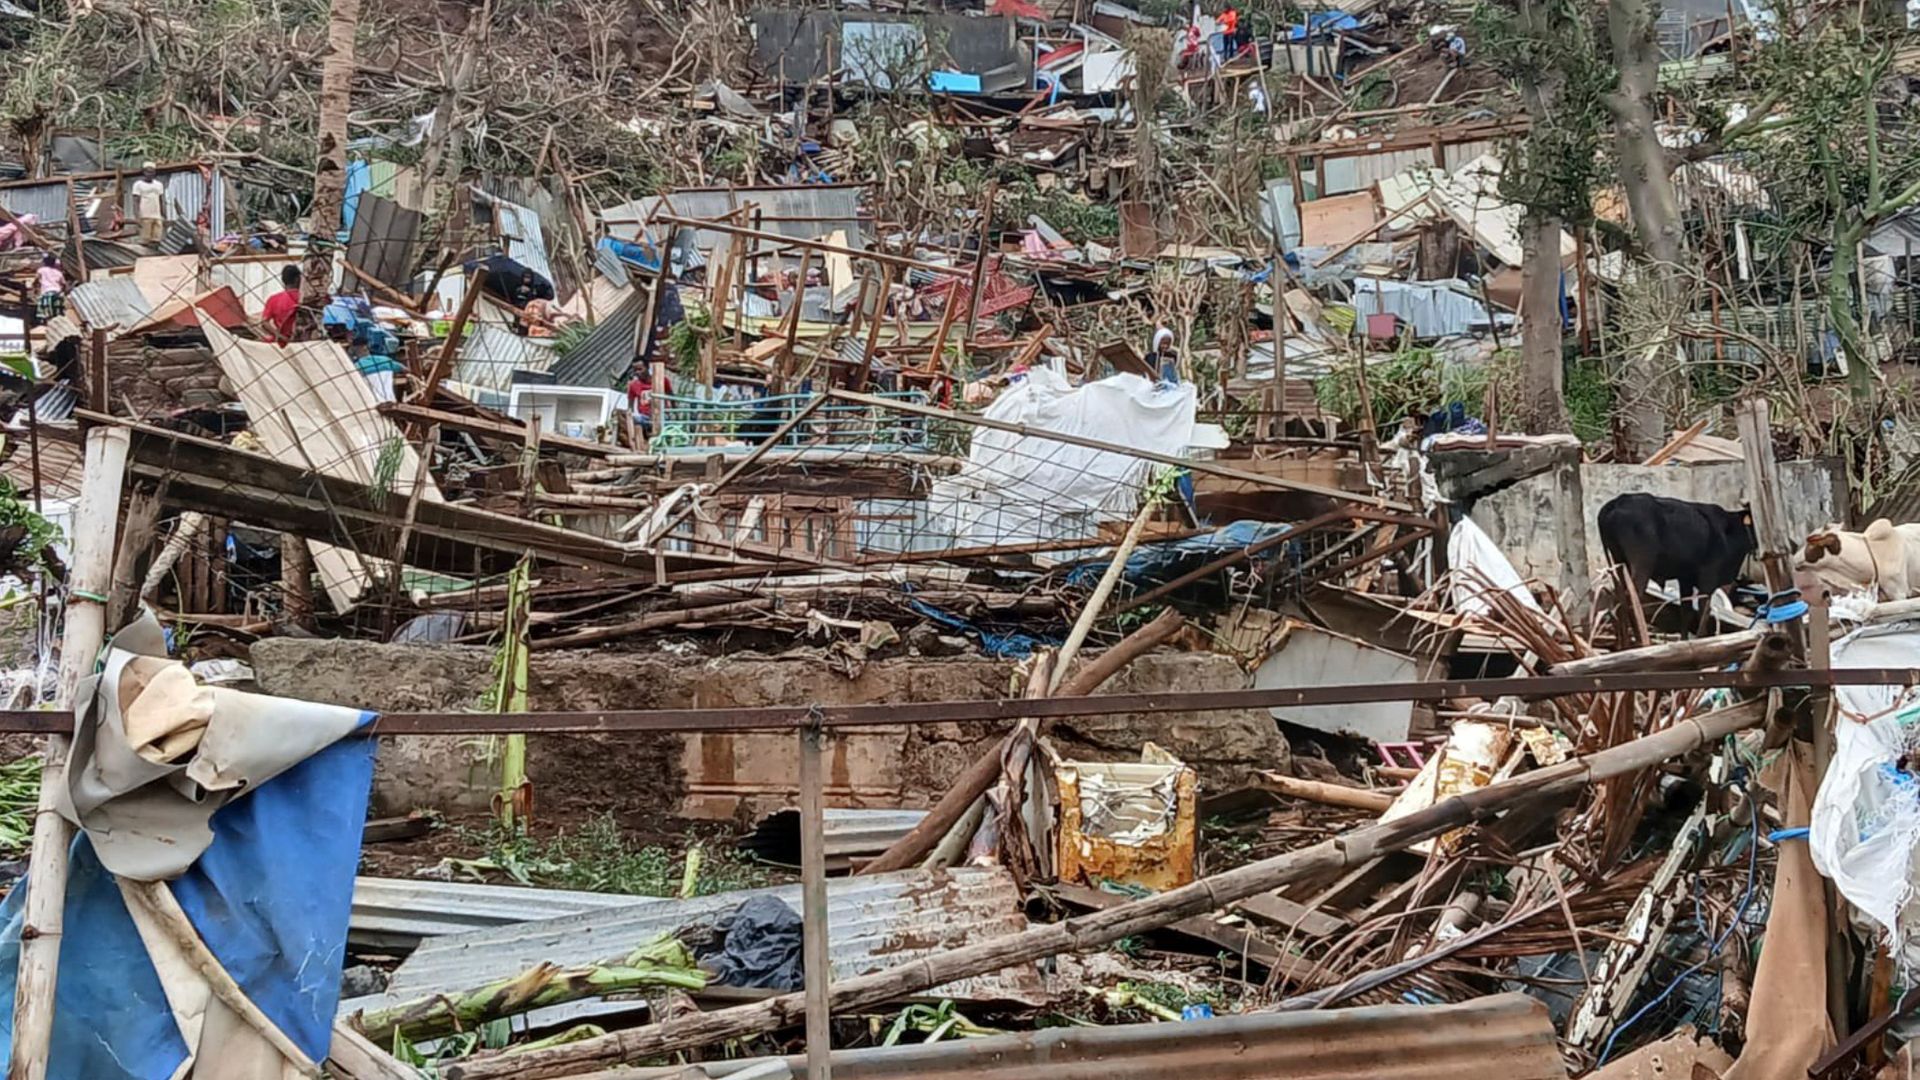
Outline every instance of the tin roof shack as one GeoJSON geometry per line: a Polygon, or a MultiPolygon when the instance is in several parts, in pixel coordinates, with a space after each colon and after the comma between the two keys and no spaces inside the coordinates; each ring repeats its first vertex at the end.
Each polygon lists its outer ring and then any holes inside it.
{"type": "Polygon", "coordinates": [[[802,85],[832,77],[882,90],[903,90],[927,85],[934,76],[942,88],[987,94],[1026,89],[1033,84],[1033,56],[1017,39],[1017,20],[1001,16],[973,17],[941,13],[897,15],[866,12],[765,9],[750,16],[756,69],[774,76],[781,85],[802,85]]]}

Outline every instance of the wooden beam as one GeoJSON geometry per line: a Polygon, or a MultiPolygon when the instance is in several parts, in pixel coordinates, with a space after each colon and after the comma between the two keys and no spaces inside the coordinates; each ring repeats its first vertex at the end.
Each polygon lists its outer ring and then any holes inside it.
{"type": "MultiPolygon", "coordinates": [[[[391,402],[378,405],[377,410],[400,423],[434,425],[524,445],[527,426],[524,422],[465,415],[410,402],[391,402]]],[[[620,447],[543,432],[539,436],[539,448],[544,452],[569,453],[605,458],[621,452],[620,447]]]]}
{"type": "Polygon", "coordinates": [[[967,271],[953,266],[929,262],[883,251],[854,248],[822,241],[800,239],[717,221],[662,214],[655,219],[675,225],[754,239],[773,241],[787,246],[846,256],[904,268],[918,269],[937,274],[959,276],[967,271]]]}

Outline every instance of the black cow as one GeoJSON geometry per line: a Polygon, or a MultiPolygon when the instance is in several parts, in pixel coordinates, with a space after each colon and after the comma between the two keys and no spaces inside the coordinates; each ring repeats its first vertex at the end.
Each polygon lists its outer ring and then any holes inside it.
{"type": "Polygon", "coordinates": [[[1598,531],[1609,561],[1626,566],[1635,598],[1642,597],[1649,581],[1676,580],[1683,603],[1692,598],[1697,616],[1692,631],[1704,628],[1706,601],[1717,588],[1730,587],[1740,578],[1744,561],[1757,547],[1750,511],[1632,492],[1613,498],[1600,509],[1597,520],[1598,531]]]}

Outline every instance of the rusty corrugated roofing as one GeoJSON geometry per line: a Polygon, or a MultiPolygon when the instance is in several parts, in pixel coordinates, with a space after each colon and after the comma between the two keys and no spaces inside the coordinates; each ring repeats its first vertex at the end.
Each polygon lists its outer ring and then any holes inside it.
{"type": "MultiPolygon", "coordinates": [[[[1028,927],[1012,877],[1000,868],[968,868],[833,879],[828,885],[830,950],[835,977],[846,978],[879,970],[976,941],[1020,932],[1028,927]]],[[[392,1002],[470,988],[515,975],[539,963],[589,964],[633,948],[661,933],[718,918],[756,895],[774,895],[798,911],[802,902],[798,884],[681,900],[632,898],[632,904],[429,939],[395,971],[387,993],[392,1002]]],[[[1048,994],[1036,966],[1029,964],[948,985],[929,994],[965,1000],[1042,1001],[1048,994]]]]}
{"type": "MultiPolygon", "coordinates": [[[[1188,1022],[1048,1029],[1003,1036],[835,1052],[830,1063],[835,1080],[1130,1080],[1565,1080],[1567,1075],[1545,1005],[1521,994],[1506,994],[1444,1006],[1387,1006],[1278,1014],[1259,1013],[1188,1022]]],[[[622,1068],[583,1076],[574,1080],[645,1080],[701,1077],[700,1068],[622,1068]]],[[[781,1059],[750,1059],[704,1065],[704,1075],[716,1078],[743,1074],[781,1059]]],[[[786,1071],[756,1072],[755,1077],[806,1076],[804,1057],[785,1058],[786,1071]]]]}

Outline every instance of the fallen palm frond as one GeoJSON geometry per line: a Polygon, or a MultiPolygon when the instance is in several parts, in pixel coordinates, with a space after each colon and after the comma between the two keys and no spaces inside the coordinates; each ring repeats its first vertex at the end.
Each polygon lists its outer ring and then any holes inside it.
{"type": "Polygon", "coordinates": [[[705,988],[708,979],[684,945],[670,935],[663,935],[622,957],[606,963],[566,968],[544,962],[520,974],[462,993],[433,995],[356,1016],[355,1023],[368,1038],[378,1043],[390,1043],[396,1031],[415,1041],[461,1031],[501,1018],[545,1007],[588,998],[666,988],[691,991],[705,988]]]}

